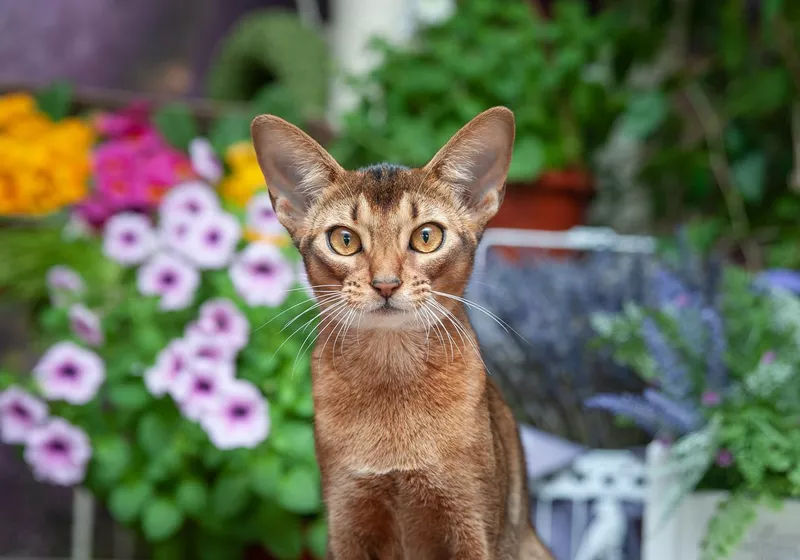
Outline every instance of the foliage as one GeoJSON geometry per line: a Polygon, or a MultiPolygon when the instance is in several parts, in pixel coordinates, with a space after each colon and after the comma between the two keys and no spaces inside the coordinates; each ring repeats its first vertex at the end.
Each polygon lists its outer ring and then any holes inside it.
{"type": "Polygon", "coordinates": [[[783,0],[750,3],[733,0],[710,3],[700,0],[639,0],[621,2],[630,19],[627,32],[617,50],[663,74],[660,81],[650,86],[659,116],[643,137],[648,155],[642,179],[652,187],[659,217],[673,223],[693,218],[708,243],[719,243],[752,266],[799,267],[800,261],[795,247],[800,236],[796,216],[800,208],[797,148],[800,137],[800,116],[797,105],[800,69],[796,55],[800,38],[800,11],[795,3],[783,0]],[[663,58],[653,57],[653,42],[662,47],[663,58]]]}
{"type": "Polygon", "coordinates": [[[342,138],[331,150],[345,166],[356,168],[383,160],[418,166],[424,165],[458,128],[484,109],[505,104],[515,112],[517,137],[509,181],[532,181],[544,170],[587,166],[593,149],[603,143],[613,120],[624,109],[626,98],[608,67],[618,26],[618,13],[609,11],[591,18],[583,1],[556,2],[554,19],[548,20],[536,16],[529,3],[519,0],[472,0],[460,3],[454,18],[419,31],[411,48],[401,48],[379,42],[375,44],[383,62],[366,79],[355,83],[364,96],[359,106],[345,118],[342,138]]]}
{"type": "MultiPolygon", "coordinates": [[[[119,213],[105,224],[103,239],[90,236],[80,241],[103,263],[104,273],[87,282],[75,271],[62,267],[47,274],[52,301],[41,312],[43,356],[30,375],[0,377],[0,440],[25,447],[24,457],[41,481],[64,485],[84,484],[104,503],[119,522],[136,529],[152,545],[154,557],[231,558],[247,545],[259,542],[278,558],[299,558],[306,549],[321,557],[325,544],[325,527],[321,515],[320,481],[314,455],[309,360],[304,344],[282,329],[287,312],[304,314],[294,333],[313,327],[315,314],[293,248],[240,241],[236,218],[220,209],[211,188],[195,184],[174,189],[159,207],[160,229],[154,230],[144,214],[119,213]],[[189,222],[188,237],[170,237],[171,226],[187,217],[188,202],[209,205],[189,222]],[[212,231],[228,248],[201,250],[194,244],[203,231],[212,231]],[[200,399],[210,382],[213,398],[200,399]],[[260,269],[270,278],[253,276],[260,269]],[[65,374],[74,382],[64,386],[65,374]]],[[[262,210],[266,194],[255,199],[262,210]]],[[[83,263],[74,261],[75,268],[83,273],[83,263]]]]}
{"type": "Polygon", "coordinates": [[[665,515],[669,513],[683,496],[697,488],[727,490],[734,494],[710,523],[704,553],[706,558],[724,558],[732,549],[730,521],[741,534],[753,516],[748,513],[754,500],[784,498],[800,496],[800,423],[800,378],[796,374],[800,358],[798,339],[800,300],[788,292],[753,281],[749,274],[735,268],[724,269],[718,298],[698,290],[678,274],[672,274],[671,285],[671,297],[657,299],[655,305],[633,307],[627,313],[599,317],[600,334],[621,362],[631,365],[652,385],[642,395],[599,395],[587,402],[628,418],[668,441],[679,437],[671,449],[663,473],[677,475],[665,515]],[[693,418],[693,423],[680,422],[680,418],[693,418]]]}

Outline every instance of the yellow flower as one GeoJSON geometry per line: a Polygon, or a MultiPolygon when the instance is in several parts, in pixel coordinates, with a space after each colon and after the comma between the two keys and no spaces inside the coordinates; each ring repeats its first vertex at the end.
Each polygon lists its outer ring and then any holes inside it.
{"type": "Polygon", "coordinates": [[[37,111],[36,102],[32,95],[24,93],[12,93],[0,96],[0,128],[5,126],[11,122],[17,121],[21,118],[35,114],[37,111]]]}
{"type": "Polygon", "coordinates": [[[290,245],[291,239],[288,234],[271,234],[273,235],[262,234],[250,228],[246,228],[243,235],[244,239],[249,242],[265,242],[280,247],[286,247],[290,245]]]}
{"type": "Polygon", "coordinates": [[[258,164],[255,152],[250,142],[240,142],[229,147],[225,156],[226,161],[231,169],[231,173],[221,181],[219,189],[223,199],[240,207],[245,207],[253,195],[265,188],[265,181],[258,164]]]}

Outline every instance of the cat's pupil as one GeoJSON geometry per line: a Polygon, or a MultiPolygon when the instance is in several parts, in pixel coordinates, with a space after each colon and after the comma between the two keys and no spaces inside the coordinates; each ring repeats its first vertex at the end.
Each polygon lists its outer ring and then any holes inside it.
{"type": "Polygon", "coordinates": [[[428,229],[424,229],[423,231],[422,229],[421,236],[423,241],[426,245],[429,241],[430,237],[430,232],[428,229]]]}
{"type": "Polygon", "coordinates": [[[345,246],[349,246],[351,239],[350,234],[346,232],[343,232],[342,237],[343,242],[345,246]]]}

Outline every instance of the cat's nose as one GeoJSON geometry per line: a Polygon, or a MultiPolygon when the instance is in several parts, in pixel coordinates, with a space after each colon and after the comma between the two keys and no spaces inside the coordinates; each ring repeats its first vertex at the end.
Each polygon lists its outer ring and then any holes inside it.
{"type": "Polygon", "coordinates": [[[371,283],[372,287],[383,297],[388,299],[401,284],[401,280],[397,278],[375,278],[371,283]]]}

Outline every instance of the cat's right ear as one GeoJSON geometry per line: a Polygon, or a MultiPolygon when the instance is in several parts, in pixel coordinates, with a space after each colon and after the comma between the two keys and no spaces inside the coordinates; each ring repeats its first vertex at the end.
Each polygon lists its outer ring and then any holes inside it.
{"type": "Polygon", "coordinates": [[[264,176],[275,211],[279,220],[294,238],[304,235],[301,230],[306,212],[327,185],[331,184],[343,170],[328,152],[309,136],[297,127],[278,117],[271,115],[260,115],[253,120],[251,126],[251,134],[260,168],[264,176]]]}

